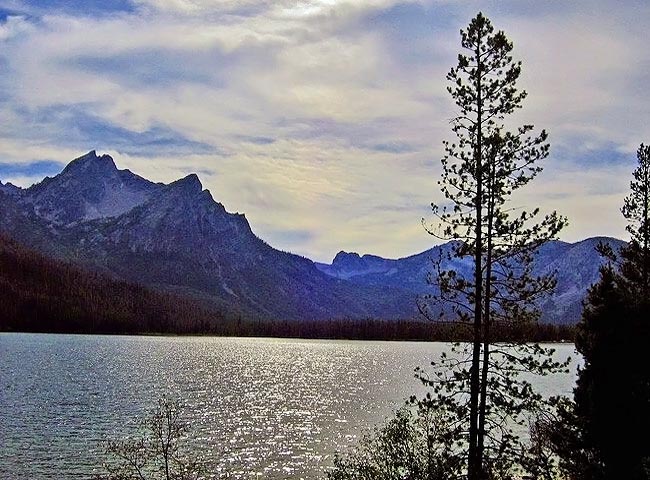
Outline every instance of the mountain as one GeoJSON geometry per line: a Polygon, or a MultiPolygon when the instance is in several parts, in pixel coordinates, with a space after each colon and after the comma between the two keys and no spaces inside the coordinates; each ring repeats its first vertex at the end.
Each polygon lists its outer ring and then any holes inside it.
{"type": "Polygon", "coordinates": [[[582,313],[582,302],[586,295],[588,288],[599,280],[599,270],[604,261],[596,251],[597,245],[602,242],[610,245],[615,252],[625,245],[624,241],[609,237],[594,237],[575,243],[551,242],[541,248],[539,253],[535,260],[535,268],[534,273],[539,274],[555,273],[557,281],[555,292],[542,304],[543,320],[554,321],[561,319],[563,323],[574,323],[578,321],[582,313]]]}
{"type": "MultiPolygon", "coordinates": [[[[386,259],[378,256],[339,252],[331,264],[314,263],[309,259],[275,249],[256,236],[244,215],[229,212],[204,188],[196,175],[192,174],[169,184],[154,183],[126,170],[119,170],[110,156],[91,152],[71,162],[60,174],[25,189],[0,183],[0,233],[58,261],[72,262],[80,268],[100,274],[107,278],[143,285],[161,291],[189,297],[203,305],[228,315],[279,320],[309,320],[359,318],[407,319],[418,317],[416,300],[419,295],[435,292],[435,285],[427,285],[427,277],[433,269],[432,260],[445,256],[453,246],[449,243],[403,259],[386,259]]],[[[597,241],[606,240],[617,248],[623,243],[614,239],[589,239],[575,244],[552,242],[544,246],[535,259],[537,273],[558,271],[558,291],[543,305],[545,320],[556,323],[573,323],[578,319],[586,290],[597,279],[600,260],[594,248],[597,241]]],[[[472,265],[468,259],[445,260],[444,267],[467,273],[472,265]]]]}
{"type": "Polygon", "coordinates": [[[112,158],[108,155],[97,156],[94,150],[74,160],[58,175],[53,178],[46,177],[42,182],[26,190],[21,196],[23,202],[32,206],[36,214],[56,225],[69,225],[76,222],[118,216],[145,202],[163,186],[144,179],[127,170],[118,170],[112,158]]]}
{"type": "MultiPolygon", "coordinates": [[[[408,257],[397,259],[388,259],[368,254],[361,256],[354,252],[339,252],[335,257],[332,264],[316,263],[317,268],[328,275],[357,284],[398,287],[421,294],[430,293],[431,289],[427,279],[434,269],[434,262],[440,258],[448,257],[452,249],[453,243],[447,243],[408,257]]],[[[472,265],[471,259],[453,259],[445,260],[443,264],[445,269],[452,269],[469,274],[472,265]]]]}
{"type": "Polygon", "coordinates": [[[22,191],[17,198],[4,195],[0,211],[1,231],[33,248],[61,259],[72,260],[83,267],[108,274],[118,278],[172,292],[191,295],[230,313],[256,317],[289,320],[341,318],[410,318],[417,314],[413,294],[402,289],[369,286],[362,287],[325,275],[308,259],[272,248],[253,233],[244,215],[230,213],[203,188],[197,176],[193,174],[167,185],[155,184],[124,170],[117,170],[111,157],[91,152],[75,160],[58,175],[22,191]]]}
{"type": "MultiPolygon", "coordinates": [[[[557,284],[554,293],[542,303],[542,320],[553,323],[572,324],[579,320],[582,310],[582,301],[586,295],[588,288],[598,280],[600,267],[603,261],[595,250],[599,242],[609,243],[616,252],[624,245],[623,241],[606,237],[596,237],[572,244],[560,241],[551,241],[544,245],[535,256],[533,264],[533,273],[537,275],[556,274],[557,284]]],[[[435,286],[429,285],[427,279],[433,273],[436,260],[443,259],[440,267],[444,270],[454,270],[467,277],[471,275],[472,263],[470,259],[447,259],[452,244],[448,243],[415,255],[399,259],[388,259],[368,254],[361,256],[357,253],[340,251],[330,264],[316,263],[317,268],[335,278],[344,279],[361,286],[382,286],[407,289],[417,295],[425,295],[436,291],[435,286]]]]}
{"type": "Polygon", "coordinates": [[[0,180],[0,192],[10,196],[19,195],[21,190],[20,188],[8,182],[9,183],[3,184],[0,180]]]}

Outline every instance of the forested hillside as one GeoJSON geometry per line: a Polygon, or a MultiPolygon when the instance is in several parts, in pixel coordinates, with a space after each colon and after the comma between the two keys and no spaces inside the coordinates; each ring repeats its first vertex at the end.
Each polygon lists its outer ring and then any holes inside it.
{"type": "Polygon", "coordinates": [[[153,291],[137,285],[115,280],[105,275],[85,271],[75,266],[46,257],[5,237],[0,237],[0,330],[61,332],[95,332],[116,333],[139,332],[173,332],[186,333],[211,331],[219,328],[224,321],[223,315],[215,309],[202,306],[197,302],[183,297],[153,291]]]}
{"type": "MultiPolygon", "coordinates": [[[[191,297],[160,292],[135,284],[117,280],[107,275],[84,270],[78,266],[48,257],[29,249],[6,237],[0,236],[0,331],[64,332],[71,333],[153,333],[206,334],[236,336],[252,336],[386,340],[433,340],[446,341],[468,339],[468,332],[455,326],[421,321],[397,321],[374,319],[341,319],[299,322],[227,315],[214,306],[191,297]]],[[[526,329],[498,332],[501,338],[521,338],[541,340],[572,340],[574,329],[550,325],[531,326],[526,329]]]]}

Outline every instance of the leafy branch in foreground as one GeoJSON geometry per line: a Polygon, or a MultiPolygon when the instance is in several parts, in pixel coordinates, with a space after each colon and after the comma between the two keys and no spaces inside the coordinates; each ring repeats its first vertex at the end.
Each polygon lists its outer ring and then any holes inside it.
{"type": "Polygon", "coordinates": [[[105,452],[108,458],[103,466],[106,473],[97,477],[98,480],[197,480],[203,478],[204,470],[201,461],[187,452],[182,443],[186,436],[188,428],[187,424],[181,420],[182,409],[179,401],[163,397],[147,417],[140,422],[140,435],[118,440],[109,440],[105,445],[105,452]]]}
{"type": "Polygon", "coordinates": [[[449,433],[448,425],[443,422],[435,408],[423,404],[416,411],[406,406],[396,412],[395,416],[379,427],[370,435],[366,435],[355,449],[344,456],[336,455],[333,469],[327,472],[327,479],[335,480],[453,480],[449,473],[458,469],[458,460],[452,451],[452,437],[449,433]]]}

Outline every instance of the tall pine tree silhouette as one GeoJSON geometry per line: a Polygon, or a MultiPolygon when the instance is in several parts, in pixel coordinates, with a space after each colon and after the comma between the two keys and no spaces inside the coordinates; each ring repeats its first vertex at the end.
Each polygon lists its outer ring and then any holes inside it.
{"type": "Polygon", "coordinates": [[[448,257],[471,258],[473,262],[473,276],[467,278],[455,271],[441,269],[442,259],[437,262],[432,282],[439,285],[439,292],[420,300],[421,311],[430,317],[440,311],[444,321],[453,318],[473,331],[473,342],[457,345],[451,356],[441,358],[432,378],[423,374],[421,380],[434,388],[435,401],[446,408],[449,423],[459,426],[456,431],[458,445],[466,457],[466,472],[469,480],[480,480],[515,469],[523,445],[513,426],[525,423],[525,413],[535,408],[541,400],[529,383],[518,378],[521,371],[545,374],[564,367],[551,359],[553,351],[534,344],[503,345],[493,342],[491,330],[494,325],[531,322],[538,318],[537,300],[555,287],[553,276],[535,276],[532,270],[532,256],[543,243],[555,237],[566,221],[555,213],[540,217],[539,210],[523,211],[513,209],[509,202],[513,193],[530,182],[542,170],[538,163],[548,155],[549,147],[545,130],[534,136],[532,125],[524,125],[509,131],[505,126],[505,119],[520,107],[527,94],[516,87],[521,71],[521,62],[514,62],[511,53],[513,45],[502,31],[495,31],[489,19],[480,12],[461,33],[462,52],[458,57],[458,64],[446,75],[451,85],[447,88],[458,108],[458,115],[452,120],[452,130],[456,137],[455,142],[445,142],[441,187],[447,206],[431,205],[439,222],[426,229],[440,240],[456,240],[448,257]]]}
{"type": "Polygon", "coordinates": [[[600,281],[590,289],[578,330],[575,347],[584,359],[574,391],[574,403],[564,402],[560,404],[559,419],[550,430],[551,443],[568,477],[575,480],[623,479],[639,480],[650,478],[650,443],[646,440],[650,427],[650,373],[647,366],[647,349],[650,342],[650,302],[648,284],[650,249],[650,149],[642,144],[637,152],[638,166],[633,173],[629,196],[625,198],[622,212],[628,223],[627,229],[631,236],[630,242],[617,253],[603,245],[598,247],[608,262],[602,267],[600,281]]]}

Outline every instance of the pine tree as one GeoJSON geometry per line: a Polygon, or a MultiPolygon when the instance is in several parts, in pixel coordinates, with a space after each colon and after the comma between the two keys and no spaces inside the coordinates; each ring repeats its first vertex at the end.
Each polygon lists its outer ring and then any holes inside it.
{"type": "Polygon", "coordinates": [[[479,13],[461,33],[462,52],[458,57],[458,65],[447,74],[450,85],[448,89],[460,112],[451,125],[457,141],[445,143],[441,188],[449,206],[431,205],[439,223],[428,231],[439,239],[455,241],[448,258],[439,258],[435,280],[440,292],[421,301],[421,309],[426,315],[438,310],[443,318],[452,317],[472,330],[473,341],[469,344],[458,344],[451,356],[441,358],[432,378],[422,374],[422,381],[433,387],[435,396],[423,401],[434,401],[445,408],[449,416],[448,421],[456,427],[458,449],[466,456],[466,467],[468,480],[481,480],[513,469],[523,446],[513,426],[525,423],[525,413],[538,405],[541,400],[529,383],[518,378],[521,371],[544,374],[564,367],[550,358],[553,352],[533,344],[495,345],[490,330],[496,325],[531,322],[538,318],[537,300],[555,286],[553,276],[536,276],[532,268],[532,256],[543,243],[555,237],[566,221],[555,213],[539,218],[539,210],[517,211],[508,204],[513,193],[530,182],[541,170],[537,163],[549,154],[546,131],[533,135],[533,125],[524,125],[510,132],[504,127],[505,119],[521,106],[527,92],[517,90],[516,84],[521,72],[521,62],[514,62],[511,53],[513,46],[502,31],[495,32],[490,20],[479,13]],[[440,266],[451,257],[473,259],[473,276],[465,277],[455,270],[445,270],[440,266]]]}
{"type": "Polygon", "coordinates": [[[625,198],[622,213],[628,223],[626,229],[631,237],[628,246],[621,252],[624,260],[622,266],[622,274],[628,281],[628,288],[634,290],[639,299],[647,299],[650,293],[650,146],[641,145],[637,151],[638,166],[633,173],[633,179],[630,184],[631,194],[625,198]]]}
{"type": "Polygon", "coordinates": [[[642,144],[637,153],[639,166],[633,173],[633,180],[630,185],[631,193],[624,201],[622,212],[628,223],[627,229],[631,236],[630,243],[617,252],[600,245],[600,251],[609,262],[601,268],[600,281],[590,289],[578,330],[576,349],[583,356],[584,366],[580,369],[572,403],[565,402],[560,411],[559,420],[551,430],[551,442],[568,476],[574,480],[598,479],[613,480],[621,478],[637,480],[650,478],[650,444],[645,438],[650,430],[650,373],[647,368],[646,350],[650,341],[650,304],[648,280],[650,249],[650,218],[648,213],[650,193],[650,149],[642,144]],[[567,443],[573,445],[571,451],[566,450],[567,443]]]}

